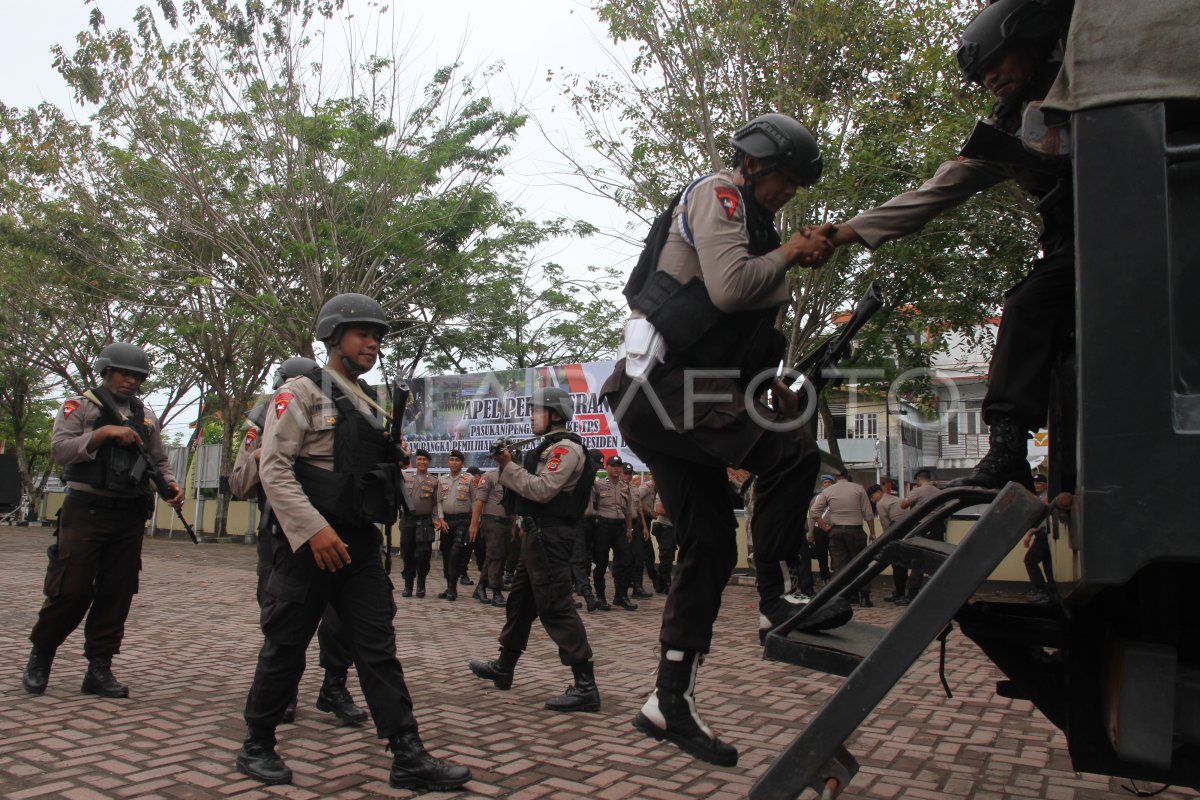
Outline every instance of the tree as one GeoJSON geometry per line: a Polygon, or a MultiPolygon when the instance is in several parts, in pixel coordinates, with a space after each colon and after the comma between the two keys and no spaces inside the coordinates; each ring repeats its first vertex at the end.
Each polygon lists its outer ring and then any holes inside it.
{"type": "Polygon", "coordinates": [[[55,404],[44,399],[50,390],[46,373],[11,353],[0,353],[0,441],[15,454],[23,492],[29,503],[29,519],[36,521],[47,482],[54,470],[50,449],[55,404]]]}

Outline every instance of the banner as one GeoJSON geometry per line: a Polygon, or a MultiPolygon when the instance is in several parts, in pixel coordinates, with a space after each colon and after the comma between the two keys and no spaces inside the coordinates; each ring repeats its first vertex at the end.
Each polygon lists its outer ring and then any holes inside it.
{"type": "MultiPolygon", "coordinates": [[[[423,448],[431,454],[433,468],[446,468],[449,451],[454,448],[463,452],[467,466],[478,466],[485,471],[495,466],[488,454],[493,443],[502,437],[517,441],[532,438],[529,404],[536,389],[543,387],[561,387],[571,394],[575,404],[575,415],[568,428],[582,437],[587,448],[602,450],[606,459],[615,454],[639,471],[646,471],[646,467],[626,446],[613,420],[611,411],[598,395],[600,387],[612,372],[615,361],[409,379],[410,401],[405,417],[404,434],[411,450],[423,448]]],[[[537,444],[532,442],[524,446],[525,450],[537,444]]]]}

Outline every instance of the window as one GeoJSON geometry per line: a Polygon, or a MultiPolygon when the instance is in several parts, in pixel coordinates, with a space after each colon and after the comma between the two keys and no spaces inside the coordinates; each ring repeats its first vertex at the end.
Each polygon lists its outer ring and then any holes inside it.
{"type": "Polygon", "coordinates": [[[947,417],[947,443],[953,445],[958,444],[959,434],[959,413],[950,413],[947,417]]]}
{"type": "Polygon", "coordinates": [[[853,438],[878,438],[878,413],[861,413],[854,416],[853,438]]]}

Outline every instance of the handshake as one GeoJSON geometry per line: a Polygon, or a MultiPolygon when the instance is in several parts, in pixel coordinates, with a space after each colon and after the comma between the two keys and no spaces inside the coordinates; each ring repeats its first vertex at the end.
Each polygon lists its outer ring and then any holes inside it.
{"type": "Polygon", "coordinates": [[[830,223],[823,223],[817,226],[807,225],[790,237],[782,246],[788,257],[788,266],[803,265],[814,269],[824,265],[837,246],[861,241],[852,229],[846,226],[836,226],[830,223]]]}

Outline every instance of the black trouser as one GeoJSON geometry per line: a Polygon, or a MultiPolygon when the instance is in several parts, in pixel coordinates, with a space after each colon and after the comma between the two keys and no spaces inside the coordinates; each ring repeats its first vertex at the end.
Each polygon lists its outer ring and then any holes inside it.
{"type": "Polygon", "coordinates": [[[539,527],[526,517],[521,555],[506,606],[506,621],[499,637],[500,647],[522,653],[526,648],[533,621],[539,619],[547,633],[558,647],[561,662],[568,666],[591,661],[592,654],[585,629],[572,600],[570,561],[577,529],[570,526],[539,527]]]}
{"type": "Polygon", "coordinates": [[[43,589],[46,597],[30,635],[30,641],[43,652],[55,651],[87,616],[84,632],[84,654],[88,659],[110,657],[119,652],[132,599],[138,591],[142,544],[151,501],[144,498],[106,498],[71,489],[67,495],[60,513],[57,543],[50,548],[51,554],[43,589]]]}
{"type": "Polygon", "coordinates": [[[657,575],[658,585],[665,590],[670,588],[676,551],[676,542],[674,525],[656,521],[651,524],[652,535],[658,542],[658,556],[657,575]]]}
{"type": "MultiPolygon", "coordinates": [[[[316,634],[318,641],[320,666],[327,671],[331,671],[343,676],[347,674],[353,661],[346,633],[334,607],[330,604],[326,608],[316,634]]],[[[261,612],[266,595],[266,589],[274,560],[274,550],[279,547],[288,548],[289,546],[280,534],[261,529],[257,544],[258,564],[258,579],[256,597],[261,612]]]]}
{"type": "Polygon", "coordinates": [[[660,640],[666,647],[688,651],[708,652],[722,594],[736,563],[736,521],[725,468],[730,464],[757,474],[754,519],[751,531],[761,608],[783,602],[784,577],[780,564],[792,558],[820,465],[819,452],[809,433],[798,425],[781,431],[764,428],[754,418],[785,422],[774,412],[755,400],[753,418],[747,411],[743,386],[728,377],[701,377],[694,381],[684,375],[682,368],[662,365],[652,381],[656,402],[665,410],[672,427],[665,426],[647,392],[630,388],[632,382],[622,374],[620,394],[605,395],[613,409],[628,401],[618,426],[628,445],[650,467],[666,508],[671,512],[679,547],[679,562],[664,609],[660,640]]]}
{"type": "Polygon", "coordinates": [[[403,560],[402,576],[406,583],[411,583],[415,576],[425,577],[429,574],[434,532],[431,515],[417,516],[406,515],[401,522],[400,554],[403,560]]]}
{"type": "MultiPolygon", "coordinates": [[[[868,545],[867,536],[861,524],[857,526],[843,525],[834,525],[829,532],[829,546],[832,570],[835,574],[843,568],[868,545]]],[[[859,594],[863,597],[869,597],[869,587],[864,587],[859,594]]]]}
{"type": "Polygon", "coordinates": [[[632,569],[632,549],[630,540],[627,538],[625,520],[612,520],[600,518],[595,526],[592,555],[594,588],[597,598],[606,599],[606,574],[609,563],[609,551],[613,552],[613,579],[615,587],[615,597],[627,596],[628,591],[631,587],[632,569]]]}
{"type": "Polygon", "coordinates": [[[982,404],[984,420],[990,422],[997,413],[1015,418],[1029,430],[1036,430],[1045,424],[1049,401],[1050,373],[1068,332],[1074,329],[1075,302],[1074,255],[1068,255],[1035,260],[1032,271],[1006,294],[1002,318],[991,357],[987,393],[982,404]]]}
{"type": "Polygon", "coordinates": [[[477,542],[483,540],[486,559],[480,573],[480,580],[483,587],[495,591],[501,590],[503,582],[504,560],[512,530],[511,520],[506,520],[490,515],[483,515],[480,520],[477,542]]]}
{"type": "Polygon", "coordinates": [[[1031,583],[1036,590],[1042,592],[1054,591],[1055,583],[1053,575],[1051,552],[1048,541],[1048,533],[1043,529],[1038,528],[1024,558],[1024,563],[1031,583]]]}
{"type": "Polygon", "coordinates": [[[591,585],[591,556],[594,537],[594,521],[589,518],[577,523],[570,565],[574,591],[584,598],[594,597],[591,585]]]}
{"type": "Polygon", "coordinates": [[[510,536],[506,544],[504,553],[503,572],[510,574],[515,572],[521,557],[522,545],[522,539],[518,536],[510,536]]]}
{"type": "MultiPolygon", "coordinates": [[[[922,587],[926,578],[926,574],[921,568],[915,568],[911,570],[910,578],[907,582],[906,595],[910,598],[915,597],[922,587]]],[[[921,535],[925,538],[937,541],[946,541],[946,528],[945,523],[940,523],[921,535]]]]}
{"type": "Polygon", "coordinates": [[[449,531],[442,531],[440,541],[440,551],[443,563],[443,574],[448,587],[462,575],[465,574],[471,556],[472,546],[469,535],[470,513],[466,514],[448,514],[444,518],[449,527],[449,531]]]}
{"type": "MultiPolygon", "coordinates": [[[[640,516],[635,516],[633,520],[633,535],[630,544],[630,588],[642,586],[642,576],[645,566],[646,554],[645,556],[646,543],[644,539],[643,525],[640,516]]],[[[653,562],[653,551],[651,551],[651,565],[653,562]]]]}
{"type": "Polygon", "coordinates": [[[798,591],[806,595],[812,596],[815,592],[814,582],[811,563],[812,559],[811,551],[805,535],[799,537],[800,551],[795,558],[792,591],[798,591]]]}
{"type": "Polygon", "coordinates": [[[243,715],[251,735],[270,737],[281,720],[287,704],[293,698],[305,664],[305,651],[329,604],[336,609],[350,641],[359,680],[380,739],[417,728],[410,697],[396,653],[393,588],[378,556],[382,536],[373,525],[330,521],[349,550],[351,563],[333,573],[319,569],[307,544],[295,552],[284,545],[275,549],[273,567],[267,583],[261,617],[264,640],[243,715]]]}
{"type": "Polygon", "coordinates": [[[816,559],[821,579],[826,582],[830,579],[831,573],[829,555],[829,536],[819,525],[812,526],[813,543],[811,547],[812,556],[816,559]]]}

